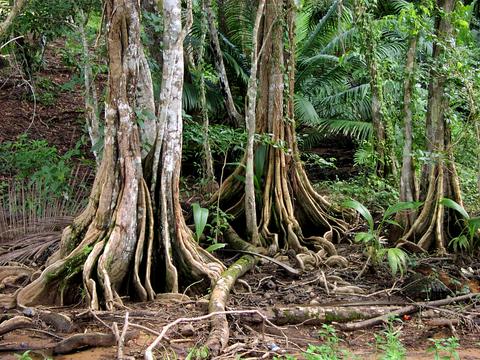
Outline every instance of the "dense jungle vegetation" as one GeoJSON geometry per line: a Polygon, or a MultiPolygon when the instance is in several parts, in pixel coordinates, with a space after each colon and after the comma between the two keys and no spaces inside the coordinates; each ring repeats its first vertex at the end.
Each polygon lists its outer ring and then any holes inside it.
{"type": "MultiPolygon", "coordinates": [[[[449,278],[419,300],[438,300],[447,297],[467,301],[480,292],[480,284],[464,283],[480,279],[478,256],[480,245],[480,45],[480,5],[477,1],[443,0],[162,0],[0,0],[0,261],[1,305],[7,308],[27,309],[39,305],[80,303],[92,311],[123,309],[126,303],[154,301],[161,294],[205,295],[208,289],[211,329],[205,344],[210,354],[220,355],[229,345],[228,296],[239,279],[260,266],[273,263],[293,278],[317,274],[327,294],[364,294],[367,280],[383,275],[394,285],[414,276],[449,278]],[[425,264],[438,259],[440,264],[425,270],[425,264]],[[323,273],[328,268],[341,273],[323,273]]],[[[153,359],[152,352],[164,333],[144,352],[145,359],[153,359]]],[[[327,325],[329,339],[336,339],[335,331],[327,325]]],[[[117,330],[116,344],[124,343],[117,330]]]]}

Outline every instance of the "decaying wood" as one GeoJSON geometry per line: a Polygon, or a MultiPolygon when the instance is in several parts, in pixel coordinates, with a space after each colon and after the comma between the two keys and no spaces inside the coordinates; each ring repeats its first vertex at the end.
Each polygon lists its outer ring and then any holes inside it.
{"type": "Polygon", "coordinates": [[[39,319],[43,321],[48,325],[52,326],[56,331],[63,333],[68,333],[73,331],[74,325],[71,319],[66,315],[61,313],[48,311],[38,311],[37,309],[39,319]]]}

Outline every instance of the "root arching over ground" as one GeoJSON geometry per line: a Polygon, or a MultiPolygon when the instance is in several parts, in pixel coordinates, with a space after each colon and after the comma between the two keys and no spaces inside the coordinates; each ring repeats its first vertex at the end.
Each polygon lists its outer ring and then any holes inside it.
{"type": "Polygon", "coordinates": [[[145,126],[153,129],[154,143],[148,155],[142,157],[142,134],[137,123],[135,110],[147,92],[138,93],[137,84],[150,82],[146,88],[151,88],[151,78],[142,76],[148,69],[140,40],[139,4],[135,1],[110,0],[106,2],[107,38],[109,61],[109,77],[105,116],[105,136],[102,160],[97,172],[87,207],[63,232],[60,248],[48,261],[45,269],[34,281],[12,296],[20,307],[38,304],[69,302],[80,296],[78,283],[83,283],[88,304],[93,309],[105,308],[110,309],[122,305],[121,297],[125,295],[142,301],[154,299],[157,292],[179,292],[181,279],[187,282],[205,278],[213,283],[225,268],[213,255],[204,250],[194,241],[193,236],[184,219],[179,201],[179,182],[182,126],[181,109],[181,98],[183,83],[183,53],[182,40],[187,30],[182,30],[180,14],[176,10],[180,5],[168,1],[164,9],[166,39],[164,43],[164,67],[158,116],[145,126]]]}
{"type": "MultiPolygon", "coordinates": [[[[256,108],[256,134],[266,134],[267,140],[257,145],[256,164],[257,183],[260,189],[257,199],[258,238],[248,239],[249,243],[241,246],[237,235],[227,234],[226,239],[233,247],[265,253],[273,256],[281,253],[288,254],[295,259],[297,266],[303,271],[308,271],[323,264],[342,266],[346,266],[346,260],[338,255],[333,241],[339,241],[348,228],[347,222],[342,219],[342,211],[315,191],[308,178],[299,157],[294,125],[294,105],[293,101],[294,87],[294,5],[288,1],[266,2],[259,38],[263,40],[259,62],[259,95],[256,108]],[[286,29],[289,35],[289,52],[285,52],[283,37],[286,29]],[[287,81],[284,80],[284,69],[289,69],[287,81]],[[284,23],[276,20],[285,16],[284,23]],[[309,236],[303,235],[306,230],[309,236]]],[[[219,204],[224,211],[233,215],[235,219],[245,219],[245,166],[239,166],[225,181],[209,202],[219,204]]],[[[209,311],[224,311],[229,291],[238,277],[253,267],[254,261],[250,255],[245,255],[236,262],[224,273],[214,287],[210,301],[209,311]]],[[[224,314],[213,317],[212,332],[207,343],[213,352],[217,353],[224,348],[228,340],[228,324],[224,314]]]]}

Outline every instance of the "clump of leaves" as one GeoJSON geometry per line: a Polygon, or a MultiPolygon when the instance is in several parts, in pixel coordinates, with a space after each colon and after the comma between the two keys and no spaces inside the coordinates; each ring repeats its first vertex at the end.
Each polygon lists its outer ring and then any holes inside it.
{"type": "Polygon", "coordinates": [[[72,158],[80,155],[80,143],[64,154],[60,155],[56,147],[50,145],[44,140],[35,140],[29,139],[27,135],[23,134],[18,137],[16,141],[8,141],[0,144],[0,173],[21,180],[25,180],[30,182],[30,184],[42,184],[48,192],[58,195],[64,194],[68,189],[68,180],[73,168],[72,158]]]}
{"type": "Polygon", "coordinates": [[[406,350],[400,339],[401,328],[394,329],[393,325],[393,321],[389,321],[387,329],[380,334],[375,334],[376,347],[384,353],[380,357],[380,359],[385,360],[398,360],[406,358],[406,350]]]}
{"type": "Polygon", "coordinates": [[[225,247],[225,243],[218,243],[218,238],[228,227],[228,223],[231,219],[231,215],[229,215],[218,208],[215,208],[215,213],[210,223],[208,222],[210,211],[208,208],[201,207],[197,202],[192,205],[195,229],[195,238],[198,243],[204,233],[205,229],[209,229],[209,233],[206,237],[207,242],[210,243],[206,250],[212,252],[221,248],[225,247]]]}
{"type": "Polygon", "coordinates": [[[448,360],[452,359],[455,360],[459,360],[460,358],[459,354],[458,354],[457,350],[459,346],[458,338],[454,337],[451,337],[446,339],[442,338],[443,339],[428,339],[434,344],[426,351],[434,353],[434,360],[448,360]]]}
{"type": "Polygon", "coordinates": [[[382,235],[383,226],[386,224],[392,224],[396,226],[401,226],[391,218],[400,211],[412,210],[416,209],[423,203],[419,202],[400,202],[387,208],[376,228],[374,220],[369,210],[362,204],[355,200],[344,201],[344,206],[355,210],[366,220],[368,227],[366,232],[358,232],[355,236],[355,241],[364,245],[368,255],[367,263],[371,261],[374,266],[380,265],[386,257],[392,275],[396,275],[398,271],[402,276],[407,267],[408,256],[401,248],[385,248],[386,240],[382,235]]]}
{"type": "Polygon", "coordinates": [[[463,232],[458,236],[450,240],[449,244],[455,252],[469,252],[471,255],[478,248],[480,247],[480,217],[471,217],[465,209],[459,204],[453,200],[447,198],[443,198],[440,202],[443,206],[447,207],[456,211],[462,216],[463,224],[459,224],[463,228],[463,232]]]}

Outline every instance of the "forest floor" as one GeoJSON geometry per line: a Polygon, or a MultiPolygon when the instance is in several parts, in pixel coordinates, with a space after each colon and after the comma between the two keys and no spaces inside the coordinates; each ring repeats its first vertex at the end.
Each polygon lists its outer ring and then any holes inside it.
{"type": "MultiPolygon", "coordinates": [[[[424,307],[421,311],[393,322],[355,331],[343,331],[337,328],[336,334],[321,338],[322,325],[313,321],[299,321],[295,324],[273,326],[247,314],[229,315],[230,339],[226,352],[217,359],[265,359],[290,355],[301,359],[309,345],[319,346],[338,341],[338,347],[349,353],[342,358],[372,359],[385,357],[386,338],[397,337],[406,349],[407,359],[434,359],[434,353],[426,351],[434,345],[433,339],[446,339],[454,336],[459,339],[458,353],[461,359],[480,359],[480,333],[479,329],[480,305],[477,301],[446,307],[424,307]]],[[[33,349],[29,354],[33,360],[47,358],[76,360],[113,359],[117,353],[117,345],[91,347],[75,353],[52,356],[50,349],[58,342],[72,335],[99,332],[111,335],[113,322],[121,329],[125,322],[125,313],[129,313],[129,340],[125,342],[124,355],[143,359],[143,352],[164,326],[180,318],[191,318],[207,314],[208,299],[189,294],[190,298],[180,295],[175,297],[161,296],[155,301],[144,303],[125,301],[126,309],[113,312],[97,312],[93,314],[80,304],[74,306],[41,308],[31,315],[30,327],[8,332],[0,336],[0,359],[18,359],[15,355],[33,349]],[[67,330],[37,314],[46,310],[69,317],[72,323],[67,330]]],[[[357,280],[366,259],[360,247],[346,242],[339,245],[339,253],[349,261],[349,267],[344,269],[325,268],[313,270],[294,278],[277,265],[261,261],[251,273],[243,277],[244,283],[237,283],[228,303],[228,310],[241,310],[254,309],[266,314],[282,307],[336,307],[354,308],[362,304],[379,308],[387,306],[398,308],[413,302],[402,289],[404,282],[394,280],[385,269],[375,271],[369,269],[357,280]],[[336,294],[334,289],[325,288],[323,278],[337,276],[362,289],[362,294],[336,294]]],[[[47,52],[45,70],[41,71],[38,78],[43,87],[40,101],[34,106],[29,86],[17,74],[0,69],[0,142],[12,140],[26,131],[31,139],[45,139],[62,153],[73,147],[85,133],[83,119],[83,94],[78,86],[65,90],[72,79],[72,70],[62,65],[54,51],[47,52]]],[[[185,359],[193,348],[201,348],[209,334],[209,320],[183,322],[169,331],[155,354],[159,359],[185,359]]],[[[453,269],[460,266],[472,266],[474,271],[479,271],[480,263],[461,264],[462,259],[445,257],[441,259],[418,259],[423,263],[454,278],[459,277],[453,269]]],[[[4,309],[0,314],[0,329],[3,321],[23,313],[18,309],[4,309]]],[[[15,291],[18,285],[1,284],[0,293],[15,291]]],[[[318,148],[315,152],[325,155],[326,149],[318,148]]],[[[234,258],[224,258],[226,264],[230,264],[234,258]]],[[[450,356],[444,346],[442,356],[450,356]]],[[[311,359],[334,359],[319,356],[311,359]]],[[[341,170],[348,174],[348,165],[341,170]]],[[[345,155],[345,150],[336,153],[345,155]]],[[[190,359],[201,358],[190,355],[190,359]]]]}

